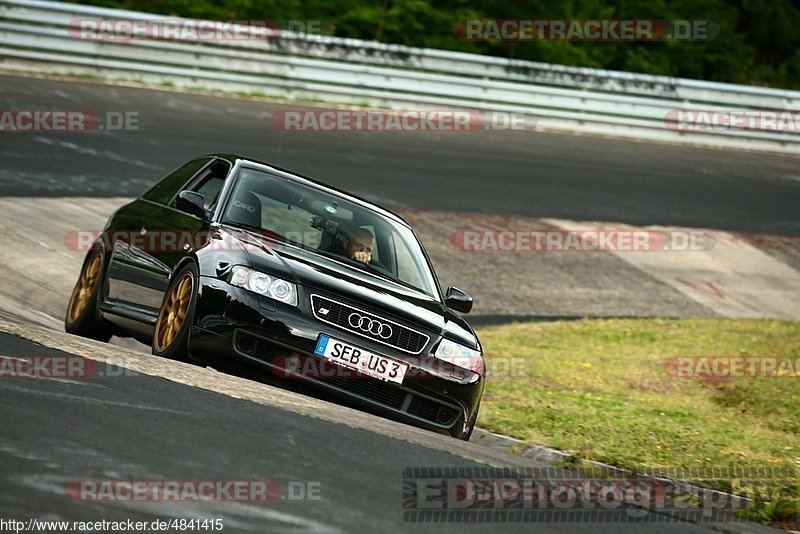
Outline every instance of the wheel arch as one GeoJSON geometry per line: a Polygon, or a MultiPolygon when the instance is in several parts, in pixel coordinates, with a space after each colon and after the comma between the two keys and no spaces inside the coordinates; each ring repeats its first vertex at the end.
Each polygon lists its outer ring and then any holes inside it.
{"type": "Polygon", "coordinates": [[[168,285],[172,283],[176,275],[188,265],[193,263],[198,272],[198,276],[200,273],[200,267],[199,262],[196,256],[194,254],[187,256],[183,257],[175,266],[169,276],[168,281],[168,285]]]}

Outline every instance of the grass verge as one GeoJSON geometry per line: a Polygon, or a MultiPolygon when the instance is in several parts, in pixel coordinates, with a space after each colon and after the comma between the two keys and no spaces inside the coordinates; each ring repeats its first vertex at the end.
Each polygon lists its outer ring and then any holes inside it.
{"type": "MultiPolygon", "coordinates": [[[[764,469],[800,471],[800,348],[800,323],[787,321],[710,319],[684,320],[649,319],[587,320],[547,323],[522,323],[479,329],[485,351],[489,375],[478,424],[485,429],[529,442],[570,452],[575,456],[637,471],[646,468],[674,469],[690,475],[709,468],[764,469]],[[752,357],[775,358],[792,367],[776,368],[773,376],[740,376],[732,378],[679,377],[675,366],[677,357],[752,357]]],[[[796,479],[782,480],[778,491],[763,499],[750,487],[735,480],[708,480],[687,475],[685,479],[718,489],[748,494],[756,501],[752,519],[777,523],[800,510],[797,499],[800,488],[796,479]]]]}

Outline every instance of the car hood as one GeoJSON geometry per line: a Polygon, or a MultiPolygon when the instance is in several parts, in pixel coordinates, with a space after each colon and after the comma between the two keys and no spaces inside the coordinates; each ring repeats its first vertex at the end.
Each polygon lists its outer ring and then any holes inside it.
{"type": "Polygon", "coordinates": [[[368,273],[341,261],[303,248],[282,243],[238,228],[223,226],[225,231],[241,242],[250,257],[254,269],[276,275],[301,285],[311,292],[316,289],[332,295],[339,295],[351,301],[362,302],[377,312],[381,311],[388,315],[474,348],[478,348],[477,337],[464,319],[435,299],[421,292],[368,273]]]}

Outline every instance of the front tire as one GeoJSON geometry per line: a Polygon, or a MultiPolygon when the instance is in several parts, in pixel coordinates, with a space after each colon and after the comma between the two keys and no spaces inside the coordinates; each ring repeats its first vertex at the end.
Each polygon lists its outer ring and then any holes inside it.
{"type": "Polygon", "coordinates": [[[102,284],[104,256],[100,250],[88,253],[70,298],[65,316],[65,331],[71,334],[106,342],[112,337],[113,333],[111,326],[100,317],[97,308],[98,298],[102,284]]]}
{"type": "Polygon", "coordinates": [[[190,362],[188,354],[188,345],[189,333],[194,314],[199,278],[196,266],[191,262],[179,271],[174,277],[165,294],[159,313],[154,332],[152,343],[152,354],[185,362],[190,362]]]}

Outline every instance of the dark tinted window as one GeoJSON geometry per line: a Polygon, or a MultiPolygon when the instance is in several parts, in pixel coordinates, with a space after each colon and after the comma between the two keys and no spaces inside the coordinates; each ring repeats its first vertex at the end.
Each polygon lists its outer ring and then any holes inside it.
{"type": "MultiPolygon", "coordinates": [[[[230,170],[230,166],[227,162],[218,159],[206,167],[193,178],[191,182],[184,186],[184,190],[194,191],[204,196],[204,209],[211,211],[216,204],[220,192],[230,170]]],[[[175,207],[177,196],[169,203],[170,207],[175,207]]]]}
{"type": "Polygon", "coordinates": [[[200,194],[204,196],[204,208],[209,211],[213,210],[218,200],[219,194],[224,184],[224,177],[212,177],[206,181],[196,190],[200,194]]]}
{"type": "Polygon", "coordinates": [[[195,174],[209,162],[211,158],[201,158],[192,161],[175,170],[163,179],[143,195],[143,198],[157,203],[167,205],[188,181],[195,174]]]}

